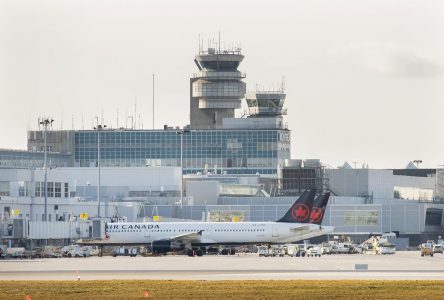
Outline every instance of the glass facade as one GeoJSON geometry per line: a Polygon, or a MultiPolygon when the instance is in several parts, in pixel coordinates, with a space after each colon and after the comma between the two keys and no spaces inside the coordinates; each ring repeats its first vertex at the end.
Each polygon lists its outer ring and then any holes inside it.
{"type": "MultiPolygon", "coordinates": [[[[37,152],[17,150],[0,149],[0,168],[42,168],[44,163],[44,152],[37,152]]],[[[47,155],[47,163],[49,167],[67,167],[71,166],[71,154],[66,154],[49,152],[47,155]]]]}
{"type": "Polygon", "coordinates": [[[434,190],[432,189],[423,188],[415,187],[408,187],[394,186],[394,198],[397,199],[413,200],[426,201],[432,201],[434,196],[434,190]]]}
{"type": "MultiPolygon", "coordinates": [[[[283,164],[284,159],[290,159],[290,132],[286,130],[194,130],[181,134],[174,130],[128,131],[107,131],[100,131],[100,144],[101,166],[116,166],[129,167],[152,166],[180,166],[181,148],[181,135],[183,139],[183,161],[184,173],[210,172],[233,174],[276,174],[278,164],[283,164]]],[[[77,131],[75,135],[75,164],[81,167],[97,166],[97,143],[98,131],[77,131]]]]}

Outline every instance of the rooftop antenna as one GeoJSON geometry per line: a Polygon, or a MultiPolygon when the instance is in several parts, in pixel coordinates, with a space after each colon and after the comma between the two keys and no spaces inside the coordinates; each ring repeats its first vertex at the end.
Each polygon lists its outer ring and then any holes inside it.
{"type": "Polygon", "coordinates": [[[129,128],[128,127],[127,122],[128,124],[128,122],[127,107],[126,109],[125,107],[125,129],[129,128]]]}
{"type": "Polygon", "coordinates": [[[219,38],[218,44],[219,52],[220,54],[221,46],[220,48],[221,38],[221,31],[219,30],[218,38],[219,38]]]}
{"type": "Polygon", "coordinates": [[[356,169],[357,163],[360,163],[358,161],[354,161],[352,162],[354,166],[354,169],[356,169]]]}
{"type": "Polygon", "coordinates": [[[72,130],[74,130],[74,116],[72,113],[72,130]]]}
{"type": "MultiPolygon", "coordinates": [[[[61,130],[63,130],[63,111],[62,109],[61,118],[61,130]]],[[[51,124],[52,126],[52,123],[51,124]]]]}
{"type": "Polygon", "coordinates": [[[119,110],[117,107],[116,118],[116,127],[118,130],[119,126],[119,110]]]}
{"type": "Polygon", "coordinates": [[[153,131],[154,129],[155,118],[154,120],[155,113],[155,75],[153,72],[152,77],[152,127],[153,131]]]}
{"type": "Polygon", "coordinates": [[[82,130],[84,130],[84,116],[82,112],[82,130]]]}
{"type": "Polygon", "coordinates": [[[135,100],[134,109],[135,109],[134,114],[134,118],[133,122],[134,122],[133,128],[136,129],[137,129],[137,125],[136,127],[137,123],[136,125],[137,119],[136,120],[137,116],[137,96],[135,96],[135,100]]]}

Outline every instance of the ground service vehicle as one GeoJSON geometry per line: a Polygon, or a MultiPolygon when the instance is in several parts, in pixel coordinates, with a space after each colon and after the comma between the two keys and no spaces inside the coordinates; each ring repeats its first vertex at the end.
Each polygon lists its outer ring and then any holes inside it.
{"type": "Polygon", "coordinates": [[[331,248],[332,248],[331,244],[325,242],[321,244],[321,253],[322,255],[331,254],[331,248]]]}
{"type": "Polygon", "coordinates": [[[87,257],[91,255],[91,247],[82,247],[78,245],[70,245],[62,248],[62,255],[65,257],[87,257]]]}
{"type": "Polygon", "coordinates": [[[307,249],[307,253],[306,256],[309,257],[321,257],[321,251],[320,247],[316,246],[312,246],[307,249]]]}
{"type": "Polygon", "coordinates": [[[258,253],[258,254],[261,258],[261,256],[268,257],[269,255],[269,251],[268,246],[259,246],[257,247],[258,253]]]}
{"type": "Polygon", "coordinates": [[[121,247],[117,247],[113,249],[113,252],[112,256],[114,257],[121,256],[125,256],[136,257],[138,252],[137,249],[138,248],[133,247],[129,248],[121,247]]]}
{"type": "Polygon", "coordinates": [[[0,259],[1,259],[5,258],[7,253],[7,249],[6,245],[0,245],[0,259]]]}
{"type": "Polygon", "coordinates": [[[282,246],[277,245],[273,245],[271,249],[271,256],[276,257],[274,256],[284,257],[285,255],[285,251],[282,246]]]}
{"type": "Polygon", "coordinates": [[[306,251],[304,245],[297,245],[296,247],[295,245],[295,250],[293,254],[294,257],[305,257],[306,255],[306,251]]]}
{"type": "Polygon", "coordinates": [[[423,243],[421,246],[421,252],[420,252],[422,257],[425,256],[429,256],[433,257],[433,245],[430,243],[423,243]]]}
{"type": "Polygon", "coordinates": [[[443,246],[440,244],[434,244],[433,247],[433,251],[434,253],[438,253],[443,254],[443,246]]]}
{"type": "Polygon", "coordinates": [[[354,247],[353,244],[349,243],[339,243],[338,246],[338,252],[336,253],[344,254],[348,254],[357,253],[357,252],[354,247]]]}

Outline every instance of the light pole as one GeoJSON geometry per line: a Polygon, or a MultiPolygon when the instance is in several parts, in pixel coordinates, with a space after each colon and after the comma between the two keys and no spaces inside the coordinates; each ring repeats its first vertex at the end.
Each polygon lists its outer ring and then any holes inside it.
{"type": "MultiPolygon", "coordinates": [[[[97,155],[98,175],[98,183],[97,192],[98,218],[100,218],[100,208],[101,204],[100,195],[101,177],[100,160],[100,131],[101,131],[108,126],[101,124],[99,124],[98,116],[97,118],[96,116],[97,126],[93,129],[97,131],[97,155]]],[[[107,205],[105,205],[105,219],[107,216],[107,205]]]]}
{"type": "Polygon", "coordinates": [[[181,144],[180,151],[180,156],[181,174],[181,187],[180,185],[181,191],[181,210],[183,207],[183,135],[190,132],[190,130],[186,129],[184,129],[175,133],[180,134],[180,140],[181,144]]]}
{"type": "Polygon", "coordinates": [[[44,221],[48,221],[47,214],[47,130],[48,126],[52,126],[52,124],[54,121],[53,119],[45,118],[38,122],[41,126],[42,124],[44,128],[44,168],[45,172],[44,179],[45,179],[44,184],[44,221]]]}
{"type": "Polygon", "coordinates": [[[440,201],[441,203],[442,201],[441,188],[444,184],[444,178],[443,178],[440,177],[440,173],[443,173],[443,177],[444,177],[444,168],[443,170],[444,164],[442,164],[436,166],[435,175],[435,189],[433,197],[434,202],[440,201]]]}

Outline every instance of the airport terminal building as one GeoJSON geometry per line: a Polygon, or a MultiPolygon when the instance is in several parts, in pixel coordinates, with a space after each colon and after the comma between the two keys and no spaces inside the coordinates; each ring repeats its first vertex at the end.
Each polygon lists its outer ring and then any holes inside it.
{"type": "Polygon", "coordinates": [[[190,80],[190,124],[182,128],[166,126],[160,130],[103,127],[99,130],[28,130],[28,151],[0,149],[0,233],[3,240],[26,239],[44,239],[65,240],[91,236],[90,220],[96,217],[123,218],[129,221],[151,220],[159,215],[161,220],[274,221],[281,217],[299,194],[309,187],[333,193],[323,224],[337,227],[335,235],[354,235],[364,237],[371,233],[395,232],[410,237],[413,243],[428,235],[435,237],[443,233],[444,187],[444,171],[440,169],[418,169],[411,165],[405,170],[379,170],[364,168],[353,168],[347,164],[337,169],[327,168],[318,160],[292,160],[290,132],[283,120],[287,110],[283,108],[286,96],[283,90],[246,92],[245,75],[237,69],[244,57],[239,50],[221,51],[210,48],[196,55],[195,60],[198,71],[190,80]],[[44,193],[48,199],[46,207],[49,222],[56,224],[53,230],[33,230],[28,228],[43,228],[41,224],[45,217],[44,193]],[[239,108],[244,98],[249,110],[248,117],[236,118],[234,112],[239,108]],[[47,165],[47,184],[45,189],[43,155],[46,135],[47,165]],[[101,213],[98,217],[98,198],[101,213]],[[11,224],[15,230],[10,232],[11,224]]]}

